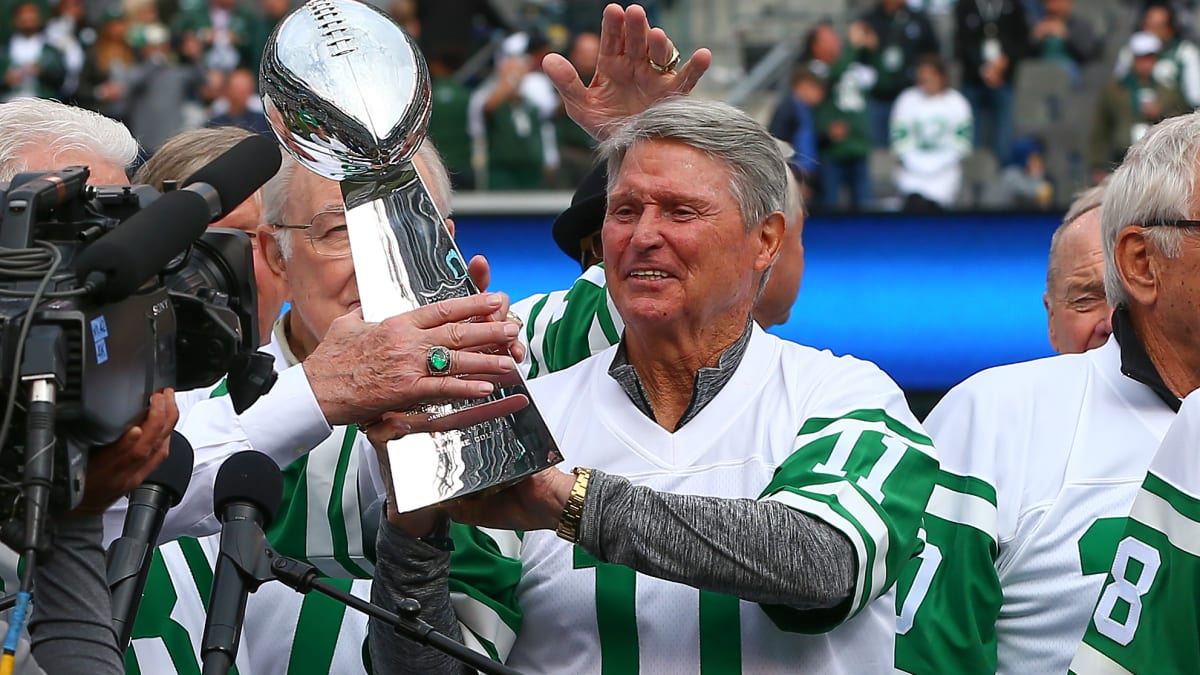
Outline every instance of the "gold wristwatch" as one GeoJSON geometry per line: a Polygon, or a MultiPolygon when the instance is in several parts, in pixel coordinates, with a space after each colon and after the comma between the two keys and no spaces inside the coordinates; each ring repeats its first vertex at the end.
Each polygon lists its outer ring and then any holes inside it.
{"type": "Polygon", "coordinates": [[[577,477],[562,511],[556,532],[558,536],[573,543],[579,539],[579,529],[582,517],[585,499],[591,475],[591,470],[587,468],[576,467],[571,471],[577,477]]]}

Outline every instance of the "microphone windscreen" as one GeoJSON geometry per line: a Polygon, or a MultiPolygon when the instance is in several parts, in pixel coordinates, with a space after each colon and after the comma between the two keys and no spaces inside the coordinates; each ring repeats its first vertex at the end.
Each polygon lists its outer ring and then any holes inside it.
{"type": "Polygon", "coordinates": [[[226,505],[232,502],[246,502],[253,503],[262,510],[265,518],[264,527],[270,526],[278,510],[283,494],[283,477],[281,471],[274,461],[264,454],[253,450],[234,453],[219,468],[215,481],[213,497],[214,512],[219,518],[226,505]]]}
{"type": "Polygon", "coordinates": [[[248,198],[276,174],[281,164],[281,157],[278,144],[265,136],[256,134],[241,141],[211,162],[198,170],[183,182],[182,188],[194,183],[205,183],[213,187],[220,197],[222,215],[227,214],[248,198]]]}
{"type": "Polygon", "coordinates": [[[170,446],[169,454],[149,476],[145,479],[145,483],[158,485],[166,489],[171,495],[172,507],[179,504],[188,487],[193,470],[194,455],[192,447],[187,439],[177,431],[171,431],[170,446]]]}
{"type": "Polygon", "coordinates": [[[85,248],[76,259],[77,278],[82,282],[95,271],[103,274],[107,280],[95,294],[101,302],[113,302],[126,298],[159,272],[177,256],[186,250],[206,230],[210,217],[209,210],[202,196],[191,192],[177,190],[164,195],[85,248]]]}

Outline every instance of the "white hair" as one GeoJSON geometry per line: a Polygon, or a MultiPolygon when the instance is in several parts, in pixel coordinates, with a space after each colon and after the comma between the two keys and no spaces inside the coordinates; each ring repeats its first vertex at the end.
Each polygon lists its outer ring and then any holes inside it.
{"type": "MultiPolygon", "coordinates": [[[[445,217],[450,213],[452,188],[447,170],[433,142],[427,138],[422,143],[414,156],[421,159],[424,170],[421,175],[424,180],[439,214],[445,217]]],[[[286,208],[290,200],[290,189],[292,177],[299,164],[288,152],[282,152],[282,160],[280,168],[273,178],[262,187],[264,221],[271,224],[285,223],[286,208]]],[[[289,228],[275,228],[273,236],[284,259],[290,259],[292,254],[292,241],[289,228]]]]}
{"type": "MultiPolygon", "coordinates": [[[[1104,284],[1108,301],[1111,306],[1127,303],[1128,297],[1115,261],[1115,244],[1120,231],[1130,225],[1151,225],[1189,218],[1195,207],[1194,191],[1200,168],[1200,113],[1194,112],[1165,120],[1152,127],[1138,142],[1129,148],[1122,164],[1112,175],[1101,206],[1101,228],[1105,262],[1104,284]]],[[[1162,254],[1170,258],[1178,257],[1182,251],[1182,232],[1176,227],[1149,227],[1146,231],[1147,237],[1162,254]]]]}
{"type": "Polygon", "coordinates": [[[0,181],[10,181],[17,175],[28,170],[27,158],[31,152],[48,153],[54,158],[65,152],[75,151],[94,155],[115,165],[128,168],[138,155],[138,144],[125,126],[116,121],[94,112],[47,99],[19,98],[0,105],[0,181]]]}

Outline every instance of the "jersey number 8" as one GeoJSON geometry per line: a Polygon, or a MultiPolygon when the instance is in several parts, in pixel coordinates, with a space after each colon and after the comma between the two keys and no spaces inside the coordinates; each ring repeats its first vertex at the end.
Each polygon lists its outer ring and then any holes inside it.
{"type": "Polygon", "coordinates": [[[1132,537],[1126,537],[1119,543],[1111,572],[1112,580],[1105,588],[1099,600],[1093,618],[1097,631],[1102,635],[1123,646],[1127,646],[1133,639],[1137,630],[1142,610],[1142,599],[1152,586],[1161,564],[1160,554],[1157,550],[1132,537]],[[1117,619],[1119,609],[1124,611],[1124,619],[1117,619]],[[1127,578],[1131,571],[1137,576],[1133,579],[1127,578]]]}

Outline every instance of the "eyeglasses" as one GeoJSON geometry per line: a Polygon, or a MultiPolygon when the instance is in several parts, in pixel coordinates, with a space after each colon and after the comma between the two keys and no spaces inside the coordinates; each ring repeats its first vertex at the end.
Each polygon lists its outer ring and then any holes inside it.
{"type": "Polygon", "coordinates": [[[1172,220],[1144,223],[1142,227],[1185,227],[1200,228],[1200,220],[1186,219],[1178,219],[1176,220],[1172,220]]]}
{"type": "Polygon", "coordinates": [[[348,233],[345,210],[339,209],[318,212],[308,224],[293,224],[275,223],[274,227],[291,229],[306,230],[307,236],[313,251],[319,255],[330,257],[343,257],[352,253],[348,233]]]}

